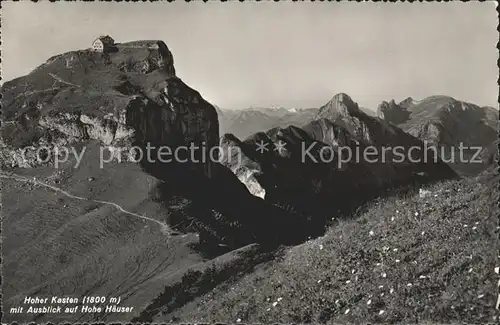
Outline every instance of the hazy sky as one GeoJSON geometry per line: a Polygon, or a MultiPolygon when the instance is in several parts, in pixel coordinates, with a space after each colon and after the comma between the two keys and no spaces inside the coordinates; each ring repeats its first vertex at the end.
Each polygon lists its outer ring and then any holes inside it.
{"type": "Polygon", "coordinates": [[[166,42],[173,54],[177,73],[187,84],[196,89],[209,101],[224,108],[243,108],[251,106],[319,107],[339,92],[346,92],[363,107],[375,108],[383,100],[392,99],[401,100],[409,96],[418,99],[431,95],[443,94],[482,105],[497,106],[497,17],[494,3],[354,3],[297,3],[287,2],[273,3],[219,3],[211,3],[30,3],[2,2],[2,75],[5,81],[26,74],[54,54],[89,47],[96,36],[109,33],[117,42],[142,39],[160,39],[166,42]]]}

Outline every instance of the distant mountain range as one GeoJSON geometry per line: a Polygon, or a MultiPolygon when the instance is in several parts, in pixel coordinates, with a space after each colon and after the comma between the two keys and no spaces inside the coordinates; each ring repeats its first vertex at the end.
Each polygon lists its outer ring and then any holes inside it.
{"type": "MultiPolygon", "coordinates": [[[[270,108],[266,108],[262,107],[258,108],[251,107],[247,109],[237,110],[223,109],[216,107],[219,116],[220,134],[230,133],[241,139],[244,139],[256,132],[263,131],[271,128],[293,126],[301,127],[311,121],[313,117],[317,114],[319,108],[297,108],[287,109],[282,107],[270,108]]],[[[377,112],[364,108],[360,109],[371,116],[375,116],[377,112]]]]}
{"type": "Polygon", "coordinates": [[[452,178],[457,175],[445,164],[439,161],[435,163],[432,156],[425,162],[423,150],[416,155],[421,158],[421,162],[415,163],[406,158],[398,163],[393,162],[389,156],[386,161],[370,162],[363,157],[349,159],[341,165],[342,148],[351,148],[350,152],[363,152],[369,145],[377,148],[401,146],[407,150],[411,147],[423,148],[423,142],[393,125],[363,112],[359,107],[348,95],[341,93],[334,96],[328,103],[321,107],[309,122],[300,128],[296,126],[275,127],[263,132],[258,132],[242,141],[230,134],[223,135],[221,143],[225,160],[224,164],[234,172],[251,193],[279,206],[283,206],[302,215],[313,216],[312,219],[320,219],[347,209],[358,206],[362,202],[390,188],[408,185],[414,182],[427,182],[438,179],[452,178]],[[242,160],[238,162],[230,152],[238,147],[242,160]],[[332,151],[331,159],[324,159],[324,152],[332,151]],[[258,147],[266,143],[268,150],[259,151],[258,147]],[[304,148],[311,148],[306,159],[304,148]]]}

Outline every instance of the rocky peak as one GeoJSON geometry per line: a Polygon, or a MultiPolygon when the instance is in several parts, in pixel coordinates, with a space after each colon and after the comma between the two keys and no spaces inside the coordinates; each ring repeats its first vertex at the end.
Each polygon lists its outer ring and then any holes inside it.
{"type": "Polygon", "coordinates": [[[386,121],[390,122],[394,124],[398,124],[402,123],[408,119],[410,114],[406,108],[411,104],[412,100],[410,97],[403,102],[405,106],[398,105],[392,98],[389,102],[385,101],[378,105],[377,112],[377,117],[386,121]]]}
{"type": "Polygon", "coordinates": [[[314,120],[326,119],[345,129],[354,137],[360,140],[368,142],[372,141],[369,128],[366,122],[370,120],[371,118],[359,108],[358,104],[351,99],[351,97],[344,93],[339,93],[332,98],[328,103],[321,107],[318,113],[314,118],[314,120]]]}
{"type": "Polygon", "coordinates": [[[259,183],[258,178],[262,173],[262,169],[260,165],[254,161],[248,154],[252,150],[248,150],[243,142],[238,139],[232,134],[225,134],[221,137],[220,146],[221,150],[220,155],[222,165],[231,170],[237,177],[241,183],[245,185],[248,191],[253,195],[257,197],[264,198],[266,193],[264,187],[259,183]]]}
{"type": "Polygon", "coordinates": [[[353,114],[360,112],[358,104],[353,101],[350,96],[344,93],[339,93],[334,96],[327,104],[321,107],[315,119],[325,118],[334,121],[338,118],[349,116],[353,114]]]}

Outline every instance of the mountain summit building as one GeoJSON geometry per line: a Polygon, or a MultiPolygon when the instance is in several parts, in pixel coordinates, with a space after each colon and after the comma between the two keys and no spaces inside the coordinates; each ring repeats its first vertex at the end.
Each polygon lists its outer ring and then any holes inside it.
{"type": "Polygon", "coordinates": [[[99,36],[92,44],[92,48],[94,51],[101,52],[105,52],[112,48],[115,44],[114,39],[108,35],[104,36],[99,36]]]}

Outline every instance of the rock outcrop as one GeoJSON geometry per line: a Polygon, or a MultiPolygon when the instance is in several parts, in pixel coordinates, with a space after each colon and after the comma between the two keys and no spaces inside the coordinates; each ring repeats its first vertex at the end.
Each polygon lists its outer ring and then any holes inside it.
{"type": "MultiPolygon", "coordinates": [[[[136,145],[168,146],[172,149],[184,145],[188,146],[192,143],[196,146],[209,150],[219,143],[219,127],[215,108],[203,99],[200,94],[182,82],[175,74],[172,55],[165,43],[161,41],[136,41],[116,45],[114,51],[103,53],[90,50],[73,51],[53,57],[26,76],[5,83],[2,88],[3,134],[2,167],[9,167],[37,165],[35,161],[19,161],[17,153],[22,146],[43,143],[50,145],[96,140],[107,146],[129,147],[136,145]]],[[[206,159],[195,167],[210,177],[212,168],[210,161],[206,159]]]]}
{"type": "Polygon", "coordinates": [[[264,131],[276,127],[286,127],[290,125],[300,127],[306,124],[317,114],[318,110],[315,108],[288,110],[282,108],[278,110],[274,110],[269,108],[249,108],[244,110],[226,110],[218,109],[220,129],[221,134],[229,133],[234,135],[239,139],[245,139],[253,134],[257,132],[264,131]]]}

